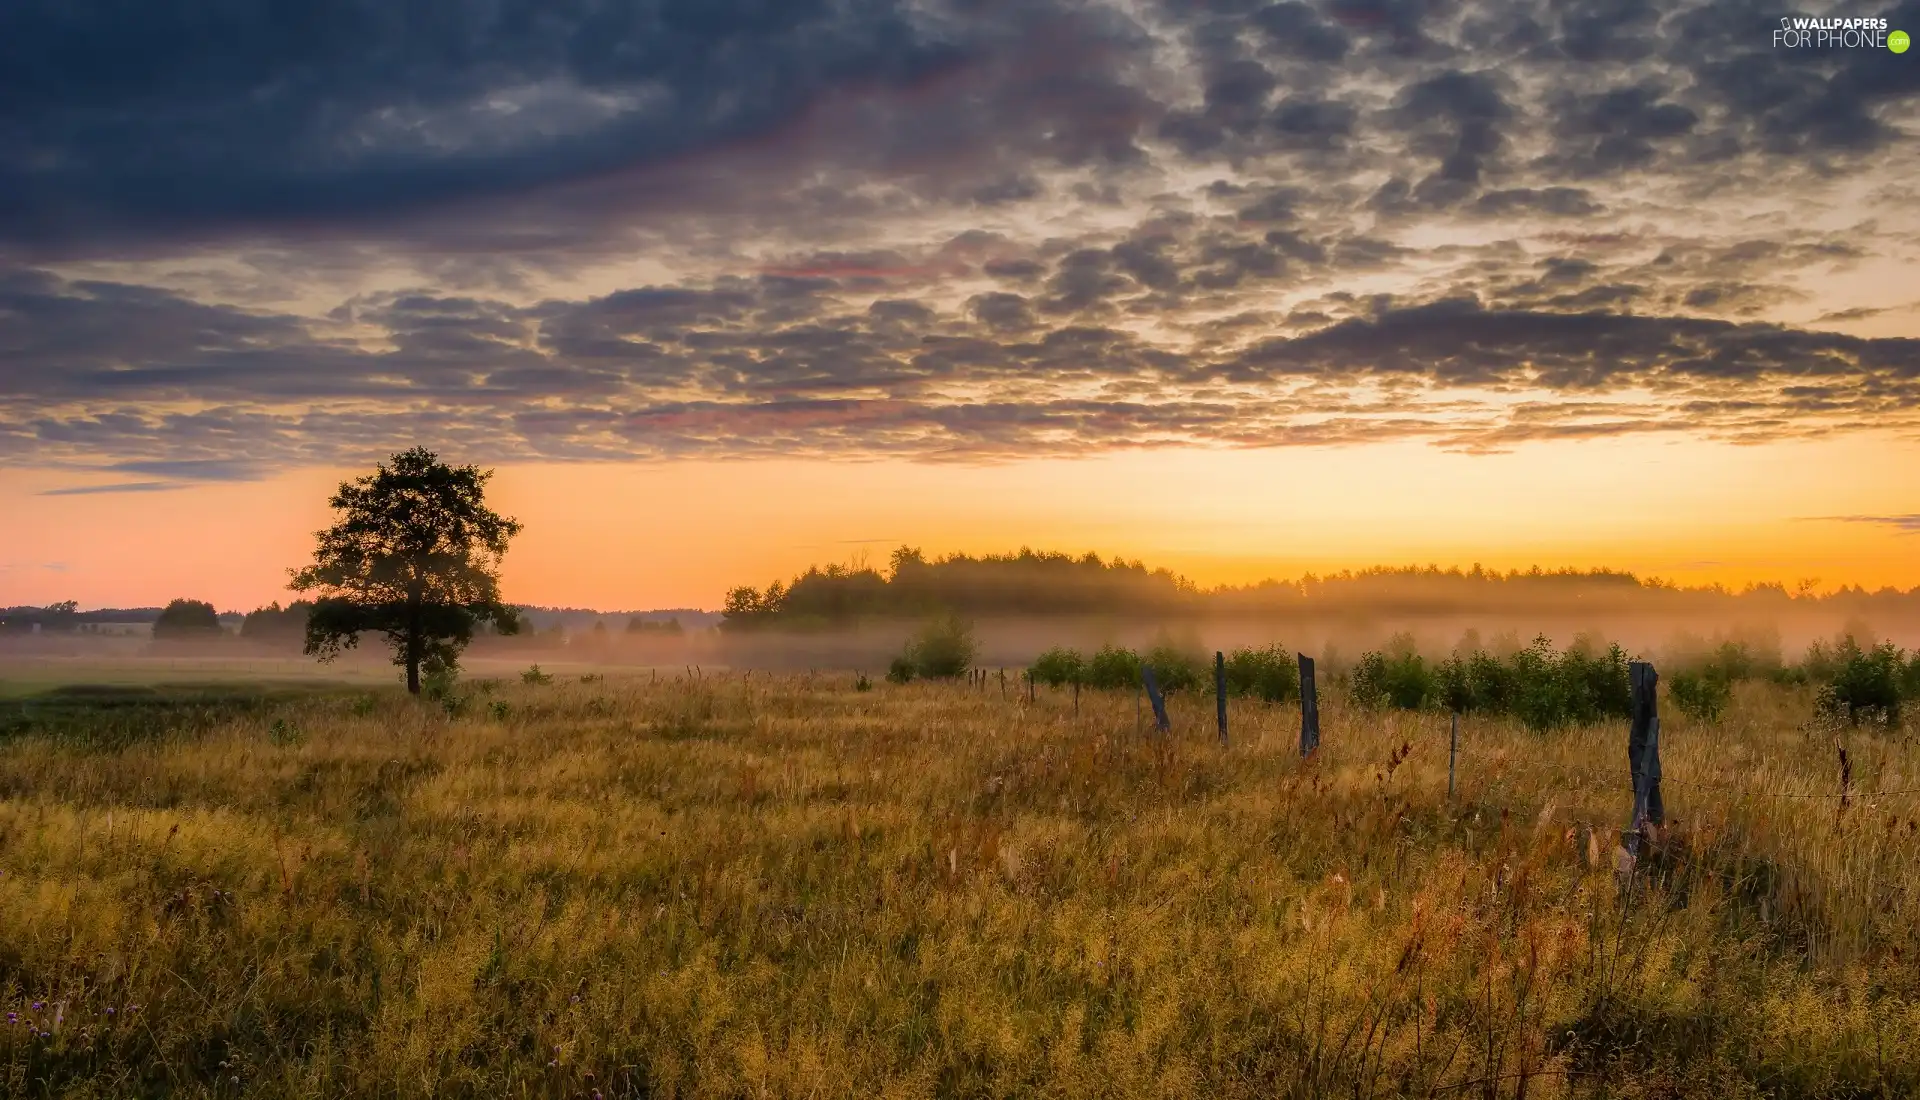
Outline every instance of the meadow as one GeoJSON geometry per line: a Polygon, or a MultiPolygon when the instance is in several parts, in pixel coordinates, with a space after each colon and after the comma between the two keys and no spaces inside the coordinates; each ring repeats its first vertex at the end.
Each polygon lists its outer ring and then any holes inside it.
{"type": "Polygon", "coordinates": [[[1920,1073],[1920,750],[1901,732],[1814,722],[1811,687],[1745,681],[1713,726],[1667,711],[1662,744],[1669,829],[1626,875],[1617,845],[1630,805],[1623,722],[1531,732],[1509,717],[1469,716],[1461,725],[1458,790],[1450,799],[1445,716],[1357,709],[1325,692],[1320,753],[1299,759],[1297,708],[1235,700],[1229,748],[1215,740],[1210,696],[1175,696],[1170,737],[1141,733],[1133,693],[1008,687],[935,682],[857,686],[852,675],[639,674],[469,681],[452,706],[352,683],[210,684],[46,690],[0,702],[13,721],[0,745],[0,1088],[8,1096],[494,1097],[1077,1096],[1805,1097],[1915,1095],[1920,1073]],[[1847,749],[1852,788],[1839,798],[1840,748],[1847,749]]]}

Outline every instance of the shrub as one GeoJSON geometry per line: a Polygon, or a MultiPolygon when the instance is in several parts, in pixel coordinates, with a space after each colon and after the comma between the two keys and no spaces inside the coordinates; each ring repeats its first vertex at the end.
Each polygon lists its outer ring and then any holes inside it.
{"type": "Polygon", "coordinates": [[[911,682],[915,676],[915,669],[913,660],[904,653],[892,659],[886,677],[890,683],[905,684],[911,682]]]}
{"type": "Polygon", "coordinates": [[[1082,681],[1086,674],[1086,661],[1078,651],[1065,647],[1055,646],[1042,653],[1028,671],[1034,682],[1056,687],[1082,681]]]}
{"type": "Polygon", "coordinates": [[[1901,693],[1904,699],[1911,700],[1920,700],[1920,650],[1916,650],[1911,656],[1902,674],[1901,693]]]}
{"type": "Polygon", "coordinates": [[[1152,668],[1159,688],[1166,692],[1198,690],[1205,681],[1205,658],[1191,649],[1169,640],[1160,640],[1144,657],[1142,663],[1152,668]]]}
{"type": "Polygon", "coordinates": [[[858,672],[855,677],[853,686],[856,692],[867,692],[872,690],[872,680],[863,672],[858,672]]]}
{"type": "Polygon", "coordinates": [[[1225,671],[1228,691],[1233,694],[1251,696],[1268,702],[1277,703],[1298,697],[1300,684],[1297,659],[1293,653],[1277,643],[1258,649],[1242,647],[1227,654],[1225,671]]]}
{"type": "Polygon", "coordinates": [[[1830,680],[1821,691],[1817,705],[1820,711],[1856,725],[1864,718],[1895,725],[1899,721],[1903,682],[1908,670],[1902,651],[1889,641],[1864,651],[1850,634],[1833,648],[1833,672],[1830,680]]]}
{"type": "Polygon", "coordinates": [[[1511,709],[1516,694],[1515,675],[1511,666],[1484,652],[1475,652],[1466,662],[1465,671],[1470,710],[1497,712],[1505,712],[1511,709]]]}
{"type": "Polygon", "coordinates": [[[1829,684],[1836,679],[1848,658],[1848,650],[1858,652],[1858,646],[1850,634],[1834,644],[1818,638],[1810,643],[1800,667],[1801,682],[1829,684]]]}
{"type": "Polygon", "coordinates": [[[1603,652],[1596,652],[1591,641],[1583,637],[1559,657],[1555,665],[1555,676],[1561,681],[1570,720],[1581,723],[1597,722],[1607,718],[1628,719],[1631,715],[1631,684],[1627,655],[1617,644],[1611,645],[1603,652]]]}
{"type": "Polygon", "coordinates": [[[1114,689],[1129,688],[1140,681],[1141,658],[1131,650],[1108,644],[1102,646],[1087,663],[1086,682],[1091,687],[1114,689]]]}
{"type": "Polygon", "coordinates": [[[423,666],[422,690],[433,701],[444,703],[454,694],[458,676],[458,667],[444,662],[437,661],[423,666]]]}
{"type": "Polygon", "coordinates": [[[1764,673],[1771,673],[1779,668],[1777,652],[1766,658],[1752,652],[1745,641],[1728,640],[1716,647],[1707,662],[1706,669],[1714,671],[1729,683],[1742,682],[1755,678],[1764,673]]]}
{"type": "Polygon", "coordinates": [[[931,679],[954,679],[962,675],[972,666],[977,649],[970,624],[956,616],[950,615],[931,620],[909,643],[903,655],[911,662],[915,676],[931,679]]]}
{"type": "Polygon", "coordinates": [[[524,684],[533,685],[540,685],[552,683],[552,675],[541,670],[538,664],[534,664],[528,669],[522,672],[521,679],[524,684]]]}
{"type": "Polygon", "coordinates": [[[1717,723],[1731,700],[1732,682],[1722,667],[1710,664],[1704,668],[1679,671],[1669,679],[1669,699],[1681,712],[1698,721],[1717,723]]]}
{"type": "Polygon", "coordinates": [[[1405,710],[1417,710],[1431,702],[1441,702],[1441,684],[1435,670],[1429,666],[1419,654],[1404,650],[1392,654],[1375,651],[1365,652],[1351,675],[1349,691],[1355,702],[1368,707],[1389,707],[1405,710]]]}

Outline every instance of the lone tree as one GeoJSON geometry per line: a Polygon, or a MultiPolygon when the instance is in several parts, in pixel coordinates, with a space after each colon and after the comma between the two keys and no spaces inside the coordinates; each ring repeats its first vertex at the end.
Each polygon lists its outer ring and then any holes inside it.
{"type": "Polygon", "coordinates": [[[290,589],[318,596],[306,621],[305,652],[329,661],[357,644],[361,633],[383,633],[394,650],[394,664],[405,667],[408,692],[419,693],[423,665],[429,675],[451,673],[478,623],[491,622],[503,635],[518,632],[518,615],[499,600],[498,570],[508,542],[522,526],[484,506],[484,487],[493,472],[447,465],[432,451],[417,447],[401,453],[369,475],[342,484],[328,503],[340,516],[332,527],[318,533],[313,564],[292,574],[290,589]]]}

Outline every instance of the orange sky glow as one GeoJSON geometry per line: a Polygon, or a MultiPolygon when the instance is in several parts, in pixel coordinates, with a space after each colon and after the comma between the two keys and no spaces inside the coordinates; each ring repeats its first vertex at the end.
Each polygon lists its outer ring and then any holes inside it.
{"type": "MultiPolygon", "coordinates": [[[[869,562],[882,568],[895,545],[918,545],[930,554],[997,552],[1028,546],[1144,559],[1211,585],[1383,564],[1610,566],[1692,583],[1769,581],[1909,587],[1920,584],[1920,539],[1886,524],[1827,519],[1920,512],[1907,471],[1920,468],[1920,446],[1864,436],[1756,447],[1637,439],[1525,444],[1506,454],[1458,454],[1415,443],[1244,451],[1169,449],[1089,458],[988,464],[755,460],[500,466],[491,490],[499,507],[527,524],[506,562],[505,589],[515,603],[628,610],[667,607],[716,608],[728,586],[788,578],[811,564],[869,562]]],[[[0,489],[0,510],[11,516],[0,565],[0,604],[77,599],[85,606],[150,606],[183,595],[241,611],[285,596],[284,570],[305,561],[311,532],[327,522],[326,495],[349,470],[301,469],[266,479],[143,493],[36,495],[70,476],[11,475],[0,489]]]]}

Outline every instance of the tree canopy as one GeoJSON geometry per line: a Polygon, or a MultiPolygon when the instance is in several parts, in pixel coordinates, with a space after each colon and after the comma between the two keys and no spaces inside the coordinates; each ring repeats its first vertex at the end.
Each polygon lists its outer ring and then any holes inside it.
{"type": "Polygon", "coordinates": [[[161,640],[175,640],[217,637],[223,633],[216,609],[209,603],[197,600],[175,599],[164,608],[153,624],[152,637],[161,640]]]}
{"type": "Polygon", "coordinates": [[[382,633],[393,648],[395,664],[405,669],[408,691],[419,692],[423,668],[428,675],[451,673],[479,623],[491,623],[501,634],[518,631],[518,615],[500,599],[498,573],[509,542],[522,525],[487,508],[483,491],[493,472],[445,463],[433,452],[419,447],[397,454],[373,473],[342,484],[329,503],[339,516],[332,527],[317,533],[313,564],[292,573],[291,589],[317,597],[306,621],[306,652],[327,661],[356,645],[362,633],[382,633]]]}

